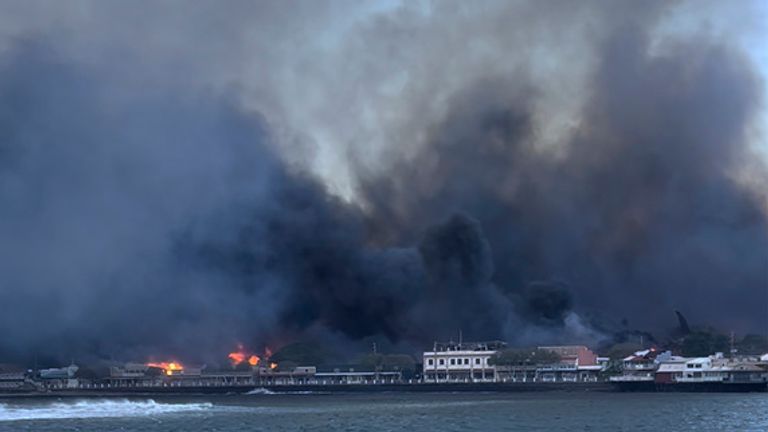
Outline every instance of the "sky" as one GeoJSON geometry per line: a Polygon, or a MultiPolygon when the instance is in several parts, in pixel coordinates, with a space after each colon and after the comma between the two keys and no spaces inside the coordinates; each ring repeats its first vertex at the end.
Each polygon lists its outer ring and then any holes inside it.
{"type": "Polygon", "coordinates": [[[430,1],[175,1],[8,0],[0,3],[0,275],[0,289],[13,312],[0,317],[0,333],[14,334],[11,342],[0,342],[0,355],[24,357],[50,346],[54,356],[133,357],[178,353],[206,358],[241,343],[259,346],[312,337],[346,349],[374,338],[406,351],[462,330],[467,337],[508,340],[517,345],[541,343],[607,343],[623,332],[669,332],[677,308],[693,323],[741,333],[768,332],[768,193],[768,5],[761,1],[430,1]]]}

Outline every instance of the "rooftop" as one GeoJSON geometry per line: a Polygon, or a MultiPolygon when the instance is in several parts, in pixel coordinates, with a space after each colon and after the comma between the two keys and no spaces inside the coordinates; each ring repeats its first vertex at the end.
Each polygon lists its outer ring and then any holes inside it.
{"type": "Polygon", "coordinates": [[[503,349],[507,347],[506,342],[495,340],[496,341],[473,342],[435,342],[432,350],[436,352],[447,351],[495,351],[503,349]]]}

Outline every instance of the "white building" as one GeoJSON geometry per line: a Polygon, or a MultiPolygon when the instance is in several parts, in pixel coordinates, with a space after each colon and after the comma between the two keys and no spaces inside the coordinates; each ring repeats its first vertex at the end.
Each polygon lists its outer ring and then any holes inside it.
{"type": "Polygon", "coordinates": [[[709,381],[720,382],[726,380],[729,375],[730,368],[720,364],[713,364],[713,359],[709,357],[687,359],[681,376],[677,378],[677,382],[711,382],[709,381]]]}
{"type": "Polygon", "coordinates": [[[506,348],[506,343],[499,341],[490,342],[450,343],[435,343],[432,351],[423,352],[423,376],[424,382],[492,382],[496,380],[496,368],[488,362],[497,351],[506,348]]]}
{"type": "Polygon", "coordinates": [[[687,383],[758,383],[768,381],[768,368],[763,367],[753,359],[747,358],[725,358],[720,352],[715,355],[706,357],[688,358],[673,356],[660,364],[655,375],[655,382],[662,384],[687,383]]]}
{"type": "Polygon", "coordinates": [[[659,364],[673,359],[671,351],[659,351],[654,348],[634,352],[635,353],[623,359],[622,367],[623,371],[621,375],[610,377],[610,382],[654,382],[659,364]]]}
{"type": "Polygon", "coordinates": [[[61,368],[52,368],[39,370],[38,375],[40,379],[44,382],[47,388],[54,388],[58,389],[63,388],[75,388],[79,386],[79,382],[76,376],[79,367],[74,364],[70,364],[69,366],[61,368]]]}
{"type": "Polygon", "coordinates": [[[713,356],[688,359],[682,372],[682,376],[677,378],[677,382],[766,382],[768,379],[768,370],[760,366],[757,362],[750,360],[745,360],[734,358],[724,358],[721,352],[713,356]]]}

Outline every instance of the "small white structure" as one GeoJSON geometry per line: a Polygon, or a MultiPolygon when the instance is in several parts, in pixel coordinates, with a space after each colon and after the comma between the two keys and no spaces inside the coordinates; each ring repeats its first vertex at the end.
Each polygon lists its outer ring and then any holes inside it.
{"type": "Polygon", "coordinates": [[[720,353],[706,357],[687,358],[676,357],[661,363],[656,373],[656,382],[664,384],[677,383],[755,383],[766,382],[768,378],[768,370],[760,365],[752,358],[726,358],[720,353]]]}
{"type": "Polygon", "coordinates": [[[633,352],[635,353],[623,359],[622,367],[623,371],[621,375],[610,377],[610,381],[619,383],[624,382],[653,382],[655,379],[655,375],[660,363],[668,361],[673,357],[670,351],[659,351],[654,348],[633,352]]]}
{"type": "Polygon", "coordinates": [[[79,382],[75,375],[80,368],[74,364],[70,364],[69,366],[61,368],[51,368],[39,370],[38,375],[40,380],[44,381],[47,388],[54,388],[58,389],[63,388],[75,388],[79,386],[79,382]]]}
{"type": "Polygon", "coordinates": [[[604,371],[609,367],[610,363],[610,358],[608,357],[598,356],[596,360],[597,364],[601,367],[601,371],[604,371]]]}
{"type": "MultiPolygon", "coordinates": [[[[713,365],[713,358],[709,357],[699,357],[690,359],[686,361],[682,372],[682,376],[677,378],[677,382],[721,382],[727,379],[731,369],[721,364],[713,365]]],[[[714,359],[721,359],[722,357],[716,357],[714,359]]]]}
{"type": "Polygon", "coordinates": [[[506,343],[499,341],[485,342],[455,343],[435,343],[432,351],[423,352],[423,376],[424,382],[496,382],[496,368],[488,362],[497,351],[506,348],[506,343]]]}
{"type": "Polygon", "coordinates": [[[136,378],[145,376],[149,368],[146,364],[140,363],[127,363],[123,365],[114,365],[110,367],[110,376],[114,378],[136,378]]]}

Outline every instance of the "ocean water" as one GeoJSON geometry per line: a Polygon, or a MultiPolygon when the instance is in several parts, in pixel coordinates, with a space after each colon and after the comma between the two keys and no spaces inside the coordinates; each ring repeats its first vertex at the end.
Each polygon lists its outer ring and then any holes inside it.
{"type": "Polygon", "coordinates": [[[456,393],[413,394],[405,393],[365,394],[274,394],[255,392],[255,394],[187,397],[56,399],[0,399],[0,431],[271,431],[455,431],[768,431],[768,394],[653,394],[631,393],[486,393],[478,394],[456,393]]]}

